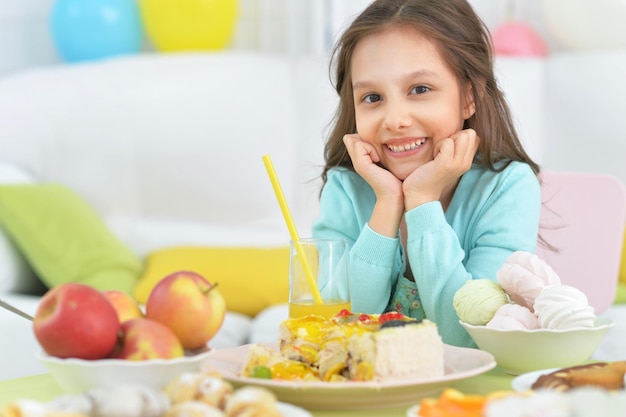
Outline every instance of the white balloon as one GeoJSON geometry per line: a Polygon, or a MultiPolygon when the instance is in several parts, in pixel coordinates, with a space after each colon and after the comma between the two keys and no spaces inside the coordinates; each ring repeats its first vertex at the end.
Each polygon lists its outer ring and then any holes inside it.
{"type": "Polygon", "coordinates": [[[617,49],[626,47],[626,0],[541,0],[542,12],[548,29],[552,35],[567,48],[582,50],[617,49]]]}

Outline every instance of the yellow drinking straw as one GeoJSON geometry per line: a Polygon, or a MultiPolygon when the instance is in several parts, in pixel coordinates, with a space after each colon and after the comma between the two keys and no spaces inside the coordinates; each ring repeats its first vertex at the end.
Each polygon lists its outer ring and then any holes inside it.
{"type": "MultiPolygon", "coordinates": [[[[285,198],[276,173],[269,155],[264,155],[262,158],[278,201],[281,210],[285,220],[292,240],[295,242],[299,242],[299,236],[285,198]]],[[[306,277],[315,302],[317,304],[323,304],[323,301],[317,285],[307,258],[301,245],[296,243],[295,247],[298,256],[302,262],[306,277]]]]}

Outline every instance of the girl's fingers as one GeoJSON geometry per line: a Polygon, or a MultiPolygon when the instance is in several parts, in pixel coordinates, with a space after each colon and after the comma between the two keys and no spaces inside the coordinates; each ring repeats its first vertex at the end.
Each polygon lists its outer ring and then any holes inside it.
{"type": "Polygon", "coordinates": [[[480,140],[476,133],[473,129],[469,129],[456,133],[452,138],[454,145],[454,159],[461,165],[469,169],[477,151],[480,140]]]}
{"type": "Polygon", "coordinates": [[[344,136],[343,140],[347,150],[354,164],[356,160],[364,160],[367,162],[379,162],[380,159],[378,155],[373,146],[368,143],[361,140],[358,134],[350,134],[344,136]]]}
{"type": "Polygon", "coordinates": [[[461,175],[470,169],[480,141],[474,130],[469,129],[455,133],[450,137],[438,141],[437,146],[434,152],[435,161],[436,165],[443,169],[442,173],[446,171],[455,176],[461,175]]]}

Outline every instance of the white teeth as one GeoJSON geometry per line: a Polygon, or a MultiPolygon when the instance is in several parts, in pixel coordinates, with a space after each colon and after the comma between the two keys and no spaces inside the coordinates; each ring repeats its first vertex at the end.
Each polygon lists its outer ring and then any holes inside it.
{"type": "Polygon", "coordinates": [[[416,148],[424,143],[425,141],[423,138],[412,143],[401,146],[393,145],[387,145],[389,149],[393,152],[402,152],[411,150],[416,148]]]}

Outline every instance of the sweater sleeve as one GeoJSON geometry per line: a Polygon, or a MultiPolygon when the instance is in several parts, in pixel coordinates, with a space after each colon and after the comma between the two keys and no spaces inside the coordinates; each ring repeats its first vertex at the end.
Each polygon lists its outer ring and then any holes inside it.
{"type": "Polygon", "coordinates": [[[480,180],[465,189],[459,184],[454,198],[464,201],[462,213],[453,221],[447,220],[439,202],[426,203],[406,213],[408,236],[408,255],[423,307],[428,318],[436,322],[445,343],[462,346],[473,346],[472,340],[458,322],[458,317],[453,307],[453,295],[468,279],[487,278],[495,280],[497,271],[512,252],[519,250],[535,252],[538,233],[541,196],[538,180],[526,164],[511,164],[510,168],[500,173],[486,175],[487,180],[480,180]]]}
{"type": "Polygon", "coordinates": [[[342,238],[348,240],[350,246],[349,265],[350,299],[353,311],[365,313],[382,313],[388,305],[391,293],[398,275],[393,271],[398,269],[396,254],[398,253],[399,239],[386,237],[375,232],[368,226],[374,195],[357,174],[347,171],[331,171],[323,189],[320,200],[320,214],[313,225],[312,237],[342,238]]]}

